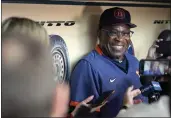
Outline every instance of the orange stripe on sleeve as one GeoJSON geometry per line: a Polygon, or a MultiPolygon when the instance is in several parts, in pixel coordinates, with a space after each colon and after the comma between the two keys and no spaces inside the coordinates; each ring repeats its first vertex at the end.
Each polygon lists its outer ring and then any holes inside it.
{"type": "Polygon", "coordinates": [[[100,55],[103,55],[103,53],[98,44],[95,49],[100,55]]]}
{"type": "Polygon", "coordinates": [[[70,106],[76,106],[81,102],[72,101],[70,102],[70,106]]]}
{"type": "Polygon", "coordinates": [[[100,112],[100,109],[97,109],[96,112],[100,112]]]}

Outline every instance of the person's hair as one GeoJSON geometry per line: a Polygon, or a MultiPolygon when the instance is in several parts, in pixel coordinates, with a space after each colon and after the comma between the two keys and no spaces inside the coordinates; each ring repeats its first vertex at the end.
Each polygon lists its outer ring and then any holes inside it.
{"type": "Polygon", "coordinates": [[[158,50],[162,51],[159,53],[167,53],[165,54],[161,57],[157,58],[158,59],[164,59],[168,57],[169,56],[171,56],[171,30],[167,29],[165,30],[164,30],[159,34],[158,39],[163,39],[163,41],[156,44],[159,46],[158,50]],[[162,46],[162,42],[165,43],[165,47],[162,46]],[[165,50],[167,47],[167,51],[165,50]]]}
{"type": "Polygon", "coordinates": [[[11,117],[43,117],[41,116],[49,117],[52,104],[52,98],[55,92],[56,84],[53,78],[52,63],[50,51],[43,43],[39,43],[43,40],[47,40],[47,35],[45,30],[40,26],[33,21],[25,19],[15,18],[10,19],[6,20],[5,25],[2,26],[3,31],[2,32],[2,81],[1,79],[2,85],[2,94],[1,92],[2,98],[2,116],[11,117]],[[39,36],[35,32],[41,32],[40,34],[44,35],[43,37],[39,36]],[[24,30],[24,34],[21,30],[21,33],[16,31],[17,29],[24,30]],[[13,23],[17,20],[16,24],[13,23]],[[31,33],[33,29],[33,35],[31,33]],[[27,32],[31,32],[28,35],[27,32]],[[21,20],[22,22],[17,22],[21,20]],[[45,34],[42,33],[45,32],[45,34]]]}
{"type": "Polygon", "coordinates": [[[165,30],[164,30],[159,34],[158,39],[163,39],[164,41],[168,40],[166,41],[171,41],[171,30],[167,29],[165,30]]]}
{"type": "Polygon", "coordinates": [[[34,39],[38,39],[42,42],[46,44],[49,44],[49,37],[46,30],[42,25],[35,21],[31,19],[23,17],[10,17],[6,19],[2,22],[1,34],[2,33],[4,35],[10,35],[10,33],[19,33],[25,35],[27,35],[33,38],[34,39]]]}

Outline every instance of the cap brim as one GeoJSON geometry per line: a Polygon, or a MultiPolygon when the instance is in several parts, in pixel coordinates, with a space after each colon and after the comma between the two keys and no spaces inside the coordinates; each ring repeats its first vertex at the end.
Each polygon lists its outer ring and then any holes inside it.
{"type": "Polygon", "coordinates": [[[126,24],[131,28],[133,28],[137,27],[137,25],[130,23],[126,24]]]}
{"type": "Polygon", "coordinates": [[[105,24],[101,25],[103,24],[99,24],[99,28],[103,26],[108,26],[120,24],[124,24],[129,26],[130,28],[134,28],[138,26],[132,23],[122,23],[110,24],[106,24],[108,23],[105,24]]]}

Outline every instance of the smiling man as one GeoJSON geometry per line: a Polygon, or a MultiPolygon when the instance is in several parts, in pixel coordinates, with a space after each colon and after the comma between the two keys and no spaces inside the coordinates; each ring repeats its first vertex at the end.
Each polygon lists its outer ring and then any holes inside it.
{"type": "MultiPolygon", "coordinates": [[[[75,67],[71,76],[71,100],[70,105],[75,106],[89,96],[94,95],[94,98],[92,104],[96,102],[96,100],[106,92],[112,90],[116,90],[113,96],[109,98],[108,102],[105,106],[100,109],[99,115],[102,117],[115,117],[118,113],[122,107],[124,94],[127,88],[132,85],[134,86],[134,89],[140,88],[141,85],[137,71],[139,68],[139,63],[137,59],[133,56],[127,52],[130,43],[130,39],[133,33],[130,28],[136,28],[136,25],[131,23],[131,18],[130,14],[127,10],[120,8],[116,7],[114,8],[106,9],[102,14],[100,18],[98,36],[100,44],[96,46],[95,50],[92,51],[86,56],[79,61],[75,67]]],[[[146,99],[140,95],[134,98],[139,101],[145,101],[146,99]]]]}

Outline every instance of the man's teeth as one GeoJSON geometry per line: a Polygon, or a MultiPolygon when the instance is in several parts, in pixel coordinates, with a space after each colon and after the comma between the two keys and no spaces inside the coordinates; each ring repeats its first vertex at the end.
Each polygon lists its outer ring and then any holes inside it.
{"type": "Polygon", "coordinates": [[[123,48],[123,46],[114,46],[112,47],[119,48],[123,48]]]}

